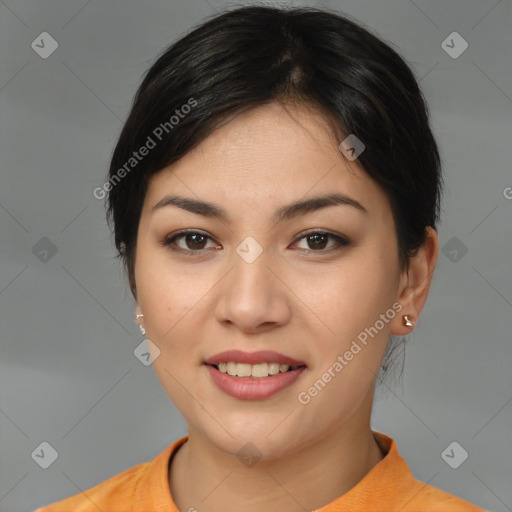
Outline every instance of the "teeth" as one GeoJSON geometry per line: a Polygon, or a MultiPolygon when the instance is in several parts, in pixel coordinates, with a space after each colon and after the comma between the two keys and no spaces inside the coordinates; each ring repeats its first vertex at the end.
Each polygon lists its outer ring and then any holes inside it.
{"type": "Polygon", "coordinates": [[[247,364],[237,363],[236,366],[236,372],[237,376],[242,377],[250,377],[251,375],[251,365],[247,364]]]}
{"type": "Polygon", "coordinates": [[[254,377],[267,377],[269,373],[268,370],[268,363],[259,363],[261,364],[252,365],[251,374],[254,377]]]}
{"type": "MultiPolygon", "coordinates": [[[[226,363],[218,363],[218,368],[222,373],[226,373],[232,376],[261,378],[286,372],[290,369],[289,365],[276,363],[268,363],[266,362],[253,365],[242,363],[228,362],[226,363]]],[[[293,369],[298,368],[296,367],[290,367],[293,369]]]]}
{"type": "Polygon", "coordinates": [[[268,366],[268,373],[271,375],[275,375],[279,373],[279,367],[280,367],[279,363],[269,363],[268,366]]]}
{"type": "Polygon", "coordinates": [[[230,362],[226,364],[227,369],[227,373],[230,375],[235,376],[237,375],[237,364],[234,362],[230,362]]]}

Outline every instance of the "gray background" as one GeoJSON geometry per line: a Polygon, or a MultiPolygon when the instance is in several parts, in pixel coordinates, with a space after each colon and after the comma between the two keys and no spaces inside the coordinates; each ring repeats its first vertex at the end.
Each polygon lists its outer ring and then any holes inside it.
{"type": "MultiPolygon", "coordinates": [[[[113,247],[105,221],[103,201],[93,198],[92,190],[103,183],[110,155],[142,75],[162,49],[217,9],[230,4],[217,0],[169,1],[5,0],[0,1],[1,112],[0,263],[0,511],[7,512],[27,511],[77,493],[160,453],[169,443],[186,434],[186,424],[165,394],[151,368],[143,365],[132,353],[142,340],[133,317],[134,304],[119,263],[113,259],[113,247]],[[55,53],[43,60],[30,44],[46,30],[59,44],[55,53]],[[59,453],[49,469],[42,469],[31,454],[45,440],[59,453]],[[58,251],[43,253],[49,245],[48,238],[58,251]]],[[[512,149],[511,2],[506,0],[337,1],[304,3],[335,8],[364,23],[397,48],[415,70],[431,108],[432,121],[442,152],[447,189],[439,235],[442,249],[428,302],[413,333],[408,337],[403,384],[395,384],[392,374],[376,395],[372,427],[392,437],[417,478],[494,511],[512,510],[512,345],[512,275],[510,264],[512,249],[512,149]],[[457,470],[447,465],[440,453],[455,440],[470,454],[457,470]],[[440,43],[455,30],[470,44],[459,58],[449,57],[440,43]]]]}

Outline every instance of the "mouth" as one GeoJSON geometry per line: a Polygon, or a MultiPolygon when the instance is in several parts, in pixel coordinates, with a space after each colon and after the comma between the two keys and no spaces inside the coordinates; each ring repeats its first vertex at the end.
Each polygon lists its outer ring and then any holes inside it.
{"type": "Polygon", "coordinates": [[[292,385],[307,369],[307,365],[303,362],[273,351],[262,351],[250,353],[233,350],[218,354],[206,360],[204,364],[214,384],[223,392],[238,399],[253,400],[265,399],[292,385]]]}
{"type": "Polygon", "coordinates": [[[249,379],[253,378],[258,379],[275,376],[283,373],[292,372],[301,368],[306,368],[305,364],[292,366],[285,364],[281,364],[277,362],[264,362],[256,364],[239,363],[232,361],[228,362],[223,362],[216,364],[207,364],[222,373],[235,377],[249,379]]]}
{"type": "Polygon", "coordinates": [[[302,367],[306,367],[306,363],[304,362],[274,351],[264,350],[266,351],[247,352],[236,350],[229,350],[217,354],[205,360],[204,364],[211,366],[221,372],[235,377],[256,378],[263,378],[297,370],[302,367]]]}

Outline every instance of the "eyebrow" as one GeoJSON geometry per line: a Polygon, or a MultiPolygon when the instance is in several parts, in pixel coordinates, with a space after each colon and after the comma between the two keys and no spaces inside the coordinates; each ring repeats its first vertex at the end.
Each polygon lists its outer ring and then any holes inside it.
{"type": "MultiPolygon", "coordinates": [[[[305,200],[300,200],[284,206],[276,210],[273,216],[274,221],[284,221],[328,207],[338,205],[347,205],[355,208],[363,213],[368,214],[368,210],[360,203],[356,200],[345,195],[336,193],[309,198],[305,200]]],[[[170,196],[166,196],[153,206],[152,212],[167,206],[176,206],[184,210],[200,215],[211,218],[215,218],[229,222],[230,218],[226,210],[217,204],[175,195],[170,196]]]]}

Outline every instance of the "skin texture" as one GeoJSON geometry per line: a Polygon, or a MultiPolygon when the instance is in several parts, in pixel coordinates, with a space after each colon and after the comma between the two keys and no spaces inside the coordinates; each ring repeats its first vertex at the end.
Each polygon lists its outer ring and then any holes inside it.
{"type": "Polygon", "coordinates": [[[155,346],[153,367],[166,392],[188,422],[189,440],[178,452],[170,467],[170,492],[180,510],[260,511],[268,509],[299,512],[324,506],[352,488],[384,457],[371,433],[370,420],[376,377],[391,334],[406,335],[414,328],[402,325],[406,313],[415,325],[426,300],[438,254],[437,232],[429,227],[427,241],[411,260],[409,271],[400,274],[397,239],[390,204],[384,191],[354,162],[345,160],[324,118],[305,106],[271,104],[243,113],[220,128],[185,157],[151,178],[140,218],[135,263],[136,312],[145,314],[141,321],[155,346]],[[214,385],[202,361],[228,348],[246,351],[273,350],[306,362],[308,368],[292,386],[263,400],[242,400],[226,395],[214,385]],[[297,395],[311,386],[349,348],[353,340],[397,302],[403,307],[306,406],[298,402],[297,395]],[[368,210],[367,214],[349,205],[331,206],[278,223],[271,218],[276,209],[297,200],[335,192],[343,193],[360,202],[368,210]],[[152,211],[153,206],[170,193],[211,202],[226,208],[231,221],[208,218],[171,205],[152,211]],[[235,250],[248,235],[255,239],[264,252],[250,265],[235,250]],[[182,238],[175,241],[182,253],[162,244],[163,240],[182,229],[197,229],[210,238],[182,238]],[[258,449],[262,459],[250,468],[241,463],[236,453],[249,441],[258,449]],[[303,231],[315,229],[348,237],[350,244],[343,247],[333,238],[304,239],[303,231]]]}

